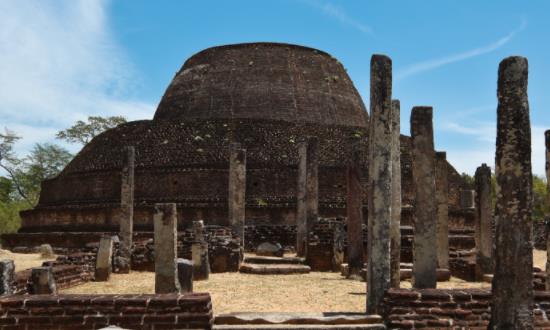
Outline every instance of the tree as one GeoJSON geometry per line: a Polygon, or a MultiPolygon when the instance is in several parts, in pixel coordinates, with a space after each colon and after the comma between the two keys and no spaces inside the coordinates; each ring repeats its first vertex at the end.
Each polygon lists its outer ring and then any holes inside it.
{"type": "Polygon", "coordinates": [[[538,220],[542,220],[546,216],[548,215],[548,211],[549,209],[547,201],[547,194],[546,179],[543,177],[537,175],[533,175],[533,218],[538,220]]]}
{"type": "Polygon", "coordinates": [[[56,145],[48,143],[41,144],[37,143],[33,148],[27,157],[25,157],[19,169],[19,181],[28,200],[34,205],[38,200],[41,182],[47,179],[52,178],[59,174],[74,156],[65,149],[56,145]]]}
{"type": "Polygon", "coordinates": [[[105,131],[127,122],[125,118],[121,116],[102,117],[98,116],[89,116],[86,122],[79,120],[74,125],[67,129],[58,132],[56,136],[57,138],[70,143],[78,143],[85,145],[96,136],[105,131]]]}

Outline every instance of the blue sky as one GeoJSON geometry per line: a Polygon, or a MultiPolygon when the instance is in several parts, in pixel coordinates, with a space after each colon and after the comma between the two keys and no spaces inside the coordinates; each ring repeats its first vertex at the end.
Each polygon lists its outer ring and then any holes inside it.
{"type": "MultiPolygon", "coordinates": [[[[510,55],[522,55],[528,57],[530,68],[529,95],[531,110],[534,173],[544,174],[544,130],[550,127],[550,117],[543,115],[550,105],[550,34],[550,1],[472,1],[338,1],[316,0],[242,1],[188,1],[102,0],[33,1],[5,0],[0,2],[0,128],[6,127],[24,136],[17,149],[24,153],[36,142],[54,141],[55,132],[89,115],[124,115],[130,119],[150,119],[164,91],[175,73],[189,56],[205,48],[222,44],[259,41],[272,41],[301,44],[326,51],[342,61],[368,107],[370,56],[374,53],[388,54],[392,59],[394,71],[393,95],[402,101],[402,133],[409,135],[409,110],[415,105],[433,105],[436,150],[446,150],[450,161],[459,171],[471,173],[483,162],[494,165],[497,71],[500,60],[510,55]]],[[[79,147],[67,145],[74,152],[79,147]]]]}

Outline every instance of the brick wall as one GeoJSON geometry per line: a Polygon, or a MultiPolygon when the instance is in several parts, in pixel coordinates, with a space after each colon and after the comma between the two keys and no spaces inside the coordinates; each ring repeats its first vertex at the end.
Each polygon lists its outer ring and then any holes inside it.
{"type": "MultiPolygon", "coordinates": [[[[402,289],[390,289],[384,299],[384,318],[389,328],[396,329],[435,328],[451,329],[487,329],[490,316],[491,292],[487,290],[475,289],[451,290],[429,289],[416,290],[402,289]]],[[[550,323],[545,317],[550,311],[550,292],[540,291],[535,291],[535,301],[534,311],[536,323],[536,329],[548,329],[550,323]]]]}
{"type": "Polygon", "coordinates": [[[117,325],[123,328],[134,329],[211,329],[213,322],[213,315],[210,295],[206,293],[194,293],[185,295],[175,294],[153,295],[52,295],[10,296],[0,298],[0,329],[29,330],[39,329],[44,330],[53,329],[60,330],[77,329],[81,330],[90,329],[98,329],[111,325],[117,325]]]}

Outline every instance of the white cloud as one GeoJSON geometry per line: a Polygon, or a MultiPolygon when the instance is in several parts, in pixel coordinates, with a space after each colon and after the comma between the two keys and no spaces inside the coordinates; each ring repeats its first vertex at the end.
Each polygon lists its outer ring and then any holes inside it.
{"type": "Polygon", "coordinates": [[[401,80],[410,76],[416,75],[416,74],[432,70],[446,65],[465,60],[492,52],[500,48],[509,42],[520,32],[527,27],[527,21],[523,18],[519,27],[505,36],[496,41],[484,46],[463,52],[441,58],[429,60],[411,65],[396,73],[396,80],[401,80]]]}
{"type": "MultiPolygon", "coordinates": [[[[460,172],[465,172],[473,175],[477,167],[486,162],[494,171],[496,136],[496,123],[483,123],[472,126],[467,126],[455,124],[449,124],[445,125],[447,130],[465,135],[464,140],[465,148],[448,148],[451,150],[447,154],[449,162],[460,172]]],[[[531,126],[532,164],[532,170],[534,174],[545,176],[545,146],[544,131],[550,128],[546,127],[533,125],[531,126]]]]}
{"type": "Polygon", "coordinates": [[[349,26],[365,34],[373,34],[372,28],[356,20],[348,15],[342,8],[338,7],[333,4],[329,2],[320,1],[316,0],[305,0],[304,2],[313,7],[323,12],[325,15],[330,16],[336,19],[341,23],[349,26]]]}
{"type": "Polygon", "coordinates": [[[153,117],[154,105],[127,97],[136,85],[137,75],[124,52],[114,39],[108,25],[107,2],[98,0],[58,1],[8,1],[0,1],[0,129],[7,127],[24,137],[17,149],[26,150],[35,142],[53,141],[55,132],[91,115],[123,115],[132,120],[153,117]]]}

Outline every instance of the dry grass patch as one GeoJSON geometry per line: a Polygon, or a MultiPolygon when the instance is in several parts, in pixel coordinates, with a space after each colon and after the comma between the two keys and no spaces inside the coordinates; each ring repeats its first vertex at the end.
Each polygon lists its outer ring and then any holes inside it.
{"type": "Polygon", "coordinates": [[[9,259],[13,260],[15,264],[15,268],[16,272],[27,269],[42,266],[43,261],[52,260],[56,258],[43,258],[38,254],[31,254],[13,253],[7,250],[0,249],[0,259],[9,259]]]}

